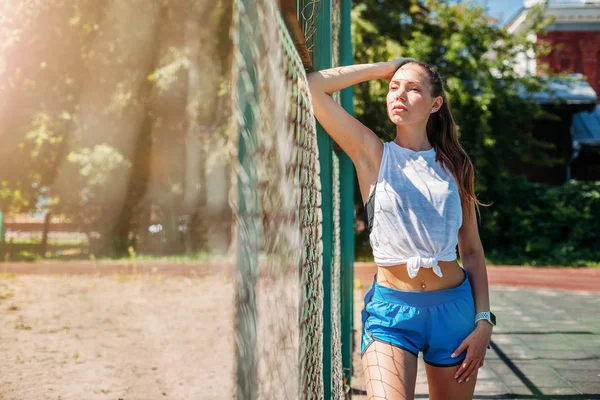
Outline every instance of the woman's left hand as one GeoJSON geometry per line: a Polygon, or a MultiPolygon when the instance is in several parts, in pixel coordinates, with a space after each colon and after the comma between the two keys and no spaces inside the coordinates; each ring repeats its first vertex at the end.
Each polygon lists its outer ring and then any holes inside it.
{"type": "Polygon", "coordinates": [[[490,342],[493,326],[485,321],[480,321],[473,332],[468,336],[454,352],[451,357],[454,358],[466,350],[467,350],[466,358],[457,370],[455,376],[459,384],[463,381],[468,381],[471,377],[483,364],[488,344],[490,342]]]}

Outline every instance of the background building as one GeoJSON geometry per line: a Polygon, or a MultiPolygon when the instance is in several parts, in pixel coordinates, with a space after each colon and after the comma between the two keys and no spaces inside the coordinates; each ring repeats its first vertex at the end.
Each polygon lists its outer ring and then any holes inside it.
{"type": "Polygon", "coordinates": [[[526,0],[523,7],[507,22],[506,27],[509,33],[519,33],[528,26],[531,14],[531,8],[540,4],[546,4],[545,14],[555,19],[542,35],[530,35],[530,40],[550,44],[552,51],[547,55],[538,57],[531,53],[523,53],[520,58],[520,63],[514,67],[524,75],[545,75],[549,73],[571,73],[573,78],[586,79],[575,83],[553,79],[547,92],[535,97],[546,109],[559,117],[558,121],[544,121],[536,124],[533,131],[536,137],[555,144],[557,157],[564,159],[564,164],[550,168],[542,168],[531,166],[517,168],[530,180],[554,184],[560,184],[571,179],[586,180],[600,180],[600,110],[598,93],[600,93],[600,0],[526,0]]]}
{"type": "Polygon", "coordinates": [[[600,0],[526,0],[522,9],[505,25],[510,33],[517,33],[527,26],[531,7],[542,3],[546,4],[546,15],[554,16],[554,22],[547,28],[546,33],[537,37],[533,35],[530,39],[551,44],[554,49],[551,53],[538,59],[532,54],[524,54],[518,69],[529,74],[543,74],[547,71],[556,73],[561,72],[581,73],[586,76],[589,83],[596,92],[600,93],[600,0]]]}

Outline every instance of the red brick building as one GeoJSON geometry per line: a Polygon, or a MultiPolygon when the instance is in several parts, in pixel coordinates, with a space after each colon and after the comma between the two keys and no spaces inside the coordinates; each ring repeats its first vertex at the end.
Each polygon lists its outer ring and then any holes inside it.
{"type": "MultiPolygon", "coordinates": [[[[538,72],[541,65],[545,65],[549,67],[552,72],[569,72],[580,73],[586,76],[588,82],[597,93],[600,93],[600,22],[599,20],[596,31],[579,31],[575,30],[555,31],[550,31],[543,35],[538,35],[538,41],[542,41],[550,43],[554,49],[549,55],[538,58],[538,72]]],[[[576,29],[575,25],[572,29],[576,29]]]]}
{"type": "Polygon", "coordinates": [[[563,72],[580,73],[586,76],[588,82],[596,93],[600,93],[600,0],[526,0],[523,7],[506,25],[509,32],[518,32],[527,26],[529,10],[532,6],[542,3],[546,5],[546,15],[554,17],[554,21],[547,29],[545,34],[530,39],[551,44],[554,49],[549,55],[532,60],[532,55],[523,55],[522,65],[517,68],[528,74],[544,74],[547,69],[554,73],[563,72]]]}
{"type": "Polygon", "coordinates": [[[536,58],[535,54],[521,54],[515,69],[524,75],[544,75],[548,72],[582,74],[586,80],[574,83],[557,79],[549,89],[535,98],[545,109],[557,116],[558,120],[537,121],[533,129],[534,137],[554,144],[553,156],[564,159],[564,164],[553,167],[521,166],[515,171],[524,175],[531,181],[558,184],[574,179],[581,180],[600,180],[600,95],[600,24],[600,0],[525,0],[523,8],[505,25],[509,33],[516,34],[527,30],[532,7],[541,3],[545,5],[545,14],[555,19],[543,35],[532,35],[528,38],[533,41],[549,43],[553,50],[546,56],[536,58]]]}

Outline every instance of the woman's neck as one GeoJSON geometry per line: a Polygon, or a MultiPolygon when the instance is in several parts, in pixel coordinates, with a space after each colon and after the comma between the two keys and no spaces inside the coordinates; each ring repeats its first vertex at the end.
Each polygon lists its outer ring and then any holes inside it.
{"type": "Polygon", "coordinates": [[[401,146],[415,151],[424,151],[432,148],[431,144],[428,140],[425,126],[404,126],[396,125],[396,135],[395,142],[401,146]]]}

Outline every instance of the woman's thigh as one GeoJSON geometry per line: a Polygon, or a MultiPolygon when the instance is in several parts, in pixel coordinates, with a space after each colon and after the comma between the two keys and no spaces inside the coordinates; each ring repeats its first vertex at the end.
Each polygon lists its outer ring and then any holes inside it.
{"type": "Polygon", "coordinates": [[[362,362],[367,391],[367,400],[376,400],[384,399],[388,400],[414,399],[414,395],[417,373],[417,357],[413,354],[407,351],[394,346],[377,341],[375,341],[367,348],[362,357],[362,362]]]}
{"type": "Polygon", "coordinates": [[[473,372],[468,382],[464,381],[459,384],[457,379],[454,378],[457,371],[460,365],[448,367],[436,367],[429,364],[425,363],[429,392],[429,400],[472,400],[477,378],[477,371],[473,372]]]}

